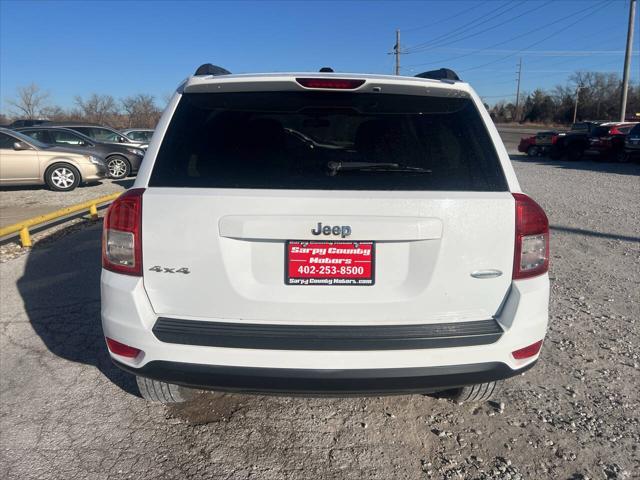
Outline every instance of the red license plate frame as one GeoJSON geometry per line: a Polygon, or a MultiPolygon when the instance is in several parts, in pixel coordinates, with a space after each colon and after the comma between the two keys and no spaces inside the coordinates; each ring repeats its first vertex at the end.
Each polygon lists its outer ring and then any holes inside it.
{"type": "Polygon", "coordinates": [[[373,286],[375,282],[375,241],[302,241],[290,240],[285,242],[285,253],[284,280],[286,285],[307,286],[311,285],[332,286],[373,286]]]}

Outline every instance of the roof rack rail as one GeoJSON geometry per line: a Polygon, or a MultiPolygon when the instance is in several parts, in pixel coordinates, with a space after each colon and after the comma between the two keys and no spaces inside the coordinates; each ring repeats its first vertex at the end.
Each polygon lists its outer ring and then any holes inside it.
{"type": "Polygon", "coordinates": [[[211,75],[215,76],[224,75],[228,75],[232,73],[221,67],[214,65],[210,63],[206,63],[198,67],[194,75],[198,76],[203,75],[211,75]]]}
{"type": "Polygon", "coordinates": [[[417,77],[438,80],[447,80],[460,81],[459,77],[453,70],[446,68],[441,68],[437,70],[427,71],[414,76],[417,77]]]}

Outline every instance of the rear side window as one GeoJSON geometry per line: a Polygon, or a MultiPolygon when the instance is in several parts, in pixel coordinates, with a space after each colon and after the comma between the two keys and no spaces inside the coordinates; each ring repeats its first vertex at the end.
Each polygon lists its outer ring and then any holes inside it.
{"type": "Polygon", "coordinates": [[[102,128],[88,127],[71,127],[75,130],[97,141],[112,142],[118,142],[121,136],[117,133],[107,129],[102,128]]]}
{"type": "Polygon", "coordinates": [[[70,132],[62,131],[50,131],[50,134],[54,143],[57,144],[76,146],[85,144],[84,140],[80,137],[70,132]]]}
{"type": "Polygon", "coordinates": [[[23,131],[22,133],[39,141],[45,143],[49,143],[49,139],[46,132],[41,130],[32,130],[30,131],[23,131]]]}
{"type": "Polygon", "coordinates": [[[506,191],[507,185],[495,149],[481,117],[472,101],[467,98],[428,97],[390,94],[303,91],[295,92],[191,93],[183,95],[171,121],[156,159],[149,186],[272,189],[506,191]]]}
{"type": "Polygon", "coordinates": [[[151,138],[152,132],[140,131],[134,131],[127,133],[127,137],[135,141],[147,141],[151,138]]]}

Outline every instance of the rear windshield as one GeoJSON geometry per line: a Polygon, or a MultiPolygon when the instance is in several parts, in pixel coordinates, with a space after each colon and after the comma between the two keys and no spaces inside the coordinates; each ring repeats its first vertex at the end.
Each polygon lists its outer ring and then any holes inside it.
{"type": "Polygon", "coordinates": [[[290,92],[192,93],[183,95],[171,121],[158,154],[149,182],[150,186],[271,189],[507,191],[507,185],[495,149],[480,115],[469,98],[426,97],[390,94],[303,91],[290,92]]]}

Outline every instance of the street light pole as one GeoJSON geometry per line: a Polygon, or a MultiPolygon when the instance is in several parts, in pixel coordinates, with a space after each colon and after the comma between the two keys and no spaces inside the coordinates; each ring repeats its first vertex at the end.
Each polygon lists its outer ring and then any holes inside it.
{"type": "Polygon", "coordinates": [[[517,74],[517,91],[516,96],[515,115],[515,119],[517,123],[519,120],[519,104],[520,96],[519,98],[520,90],[521,75],[522,69],[522,58],[520,57],[517,74]]]}
{"type": "Polygon", "coordinates": [[[396,43],[394,48],[395,52],[395,75],[400,75],[400,51],[401,53],[400,46],[400,31],[398,28],[396,31],[396,43]]]}
{"type": "Polygon", "coordinates": [[[576,123],[577,113],[579,97],[579,91],[584,87],[580,86],[577,86],[576,88],[575,101],[573,117],[573,122],[571,123],[576,123]]]}
{"type": "Polygon", "coordinates": [[[620,121],[625,122],[629,78],[629,74],[632,52],[632,46],[634,30],[636,0],[630,0],[629,20],[627,38],[623,76],[620,111],[620,121]]]}

